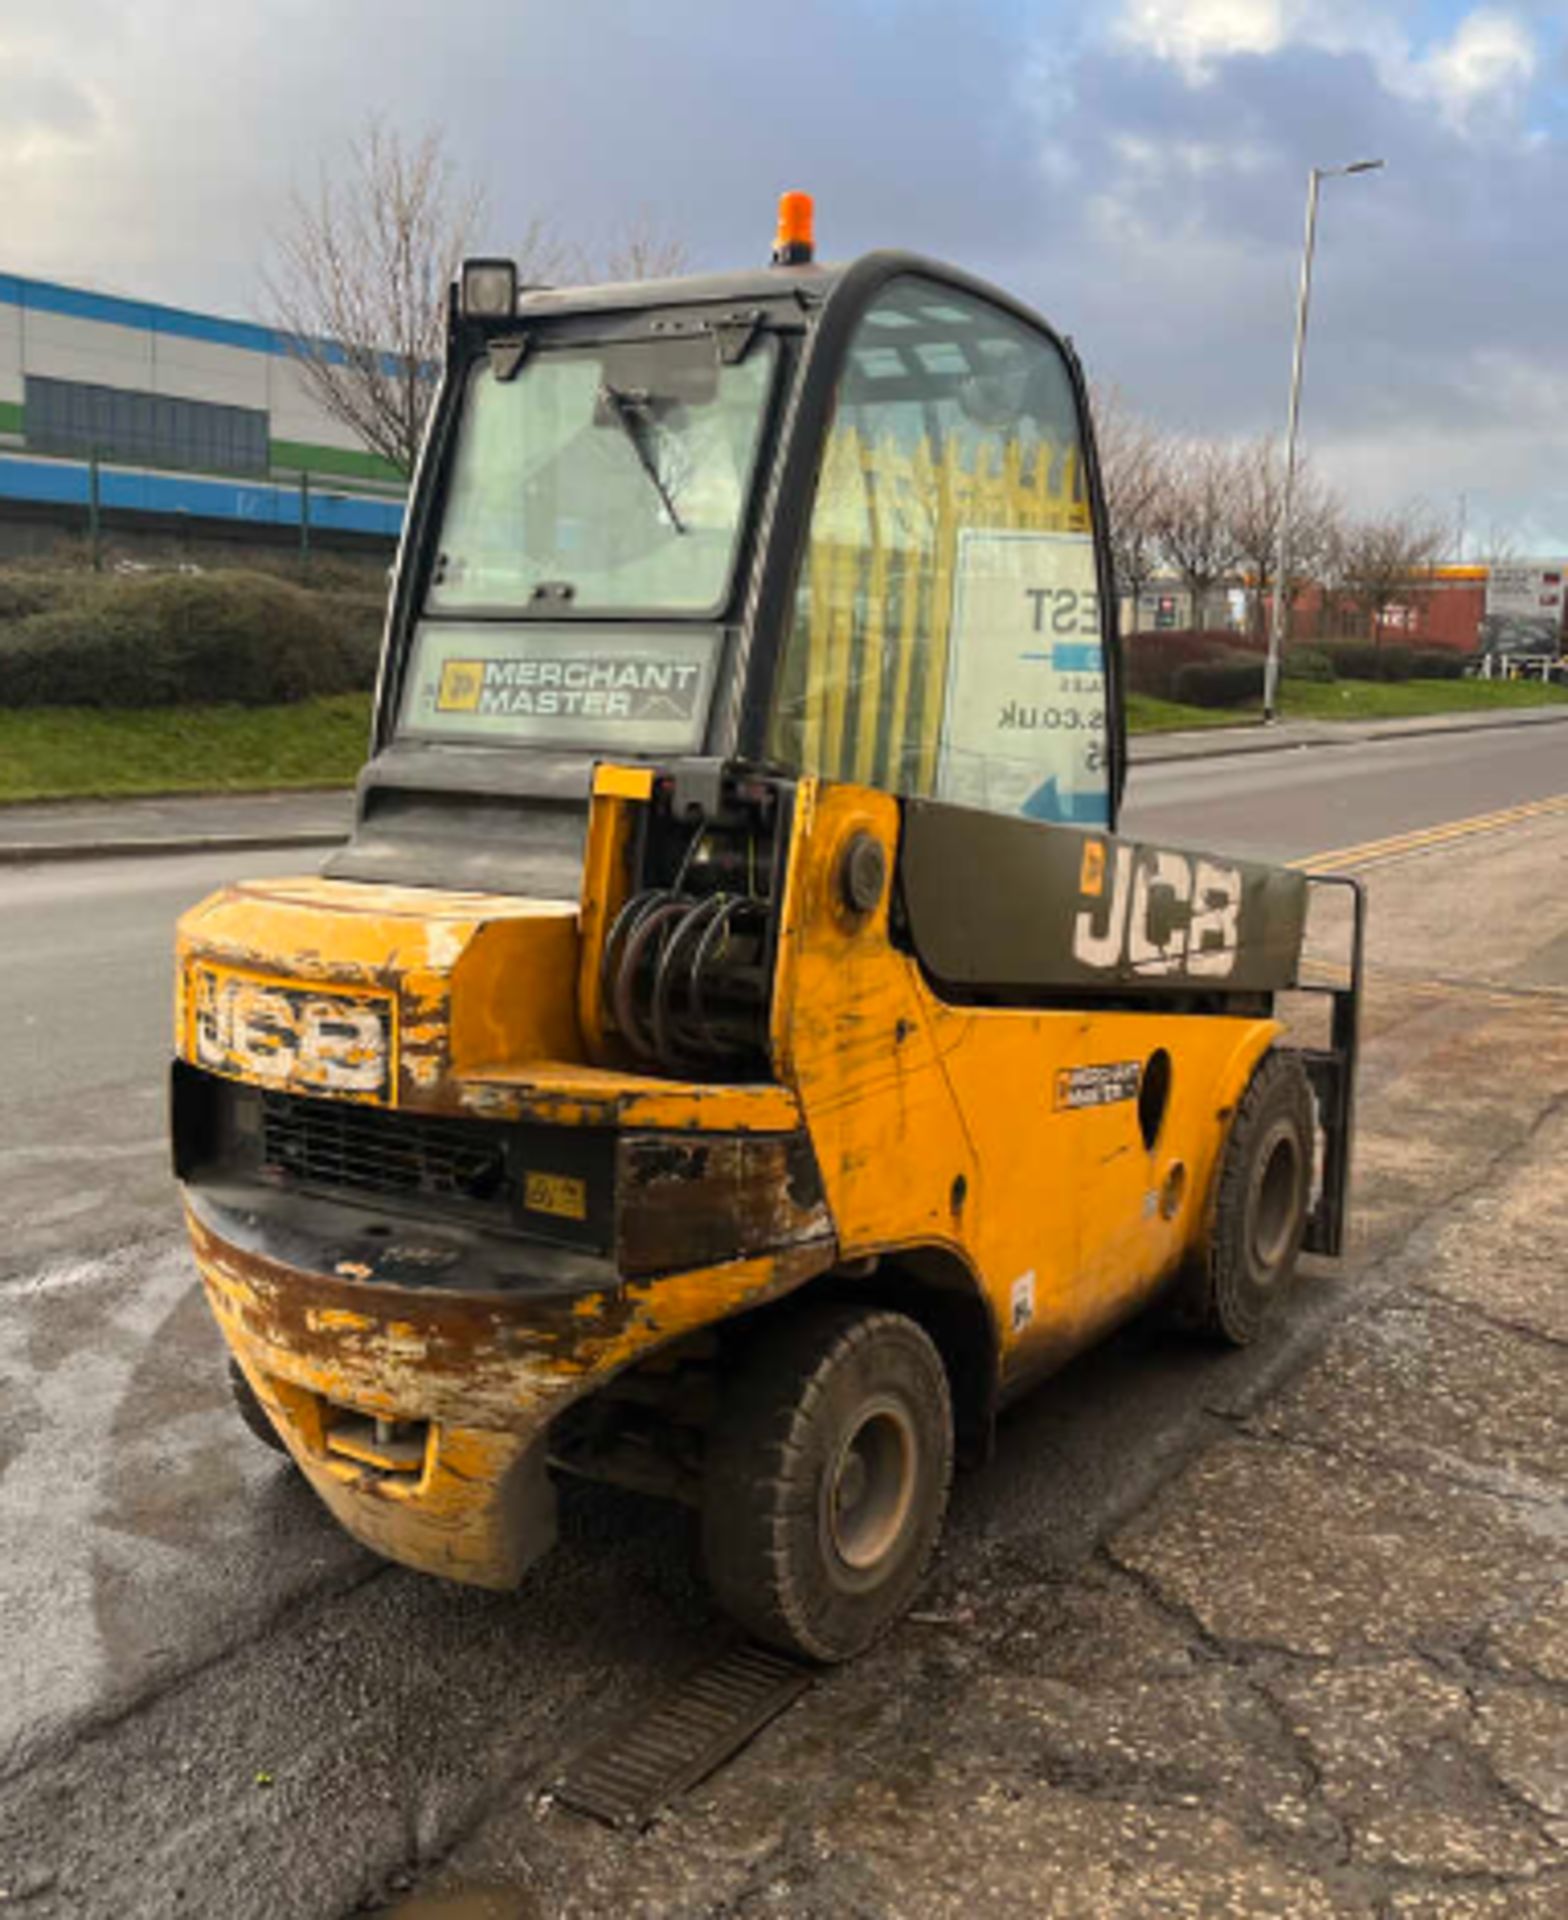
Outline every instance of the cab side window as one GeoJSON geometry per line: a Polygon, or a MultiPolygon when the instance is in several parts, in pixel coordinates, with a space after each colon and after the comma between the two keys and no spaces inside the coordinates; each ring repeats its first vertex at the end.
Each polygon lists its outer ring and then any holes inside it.
{"type": "Polygon", "coordinates": [[[1093,537],[1076,404],[1064,357],[1049,338],[974,297],[908,275],[891,282],[865,314],[849,347],[821,467],[798,594],[771,717],[770,752],[805,772],[1034,818],[1102,824],[1109,818],[1106,691],[1093,537]]]}

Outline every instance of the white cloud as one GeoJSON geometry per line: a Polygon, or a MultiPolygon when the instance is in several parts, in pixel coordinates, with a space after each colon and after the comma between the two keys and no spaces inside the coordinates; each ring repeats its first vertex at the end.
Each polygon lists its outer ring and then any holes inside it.
{"type": "Polygon", "coordinates": [[[1111,29],[1114,41],[1178,65],[1189,80],[1197,84],[1208,76],[1215,61],[1243,54],[1266,55],[1277,51],[1287,39],[1287,12],[1285,0],[1129,0],[1111,29]]]}
{"type": "Polygon", "coordinates": [[[1125,0],[1109,31],[1112,44],[1174,65],[1191,86],[1210,83],[1220,63],[1241,56],[1266,57],[1296,46],[1333,54],[1365,54],[1386,90],[1404,97],[1432,100],[1458,126],[1515,99],[1535,76],[1540,63],[1536,40],[1520,16],[1486,5],[1462,18],[1448,39],[1421,46],[1412,40],[1388,5],[1357,4],[1355,0],[1125,0]]]}
{"type": "Polygon", "coordinates": [[[1478,109],[1490,109],[1499,99],[1515,95],[1533,78],[1538,64],[1537,48],[1528,28],[1514,16],[1485,7],[1464,18],[1448,43],[1438,45],[1412,66],[1414,89],[1434,97],[1456,121],[1463,121],[1478,109]]]}
{"type": "Polygon", "coordinates": [[[8,104],[0,125],[0,161],[27,163],[45,162],[57,154],[90,145],[97,133],[103,106],[92,88],[81,84],[65,51],[38,44],[30,38],[8,37],[0,42],[0,90],[8,104]]]}

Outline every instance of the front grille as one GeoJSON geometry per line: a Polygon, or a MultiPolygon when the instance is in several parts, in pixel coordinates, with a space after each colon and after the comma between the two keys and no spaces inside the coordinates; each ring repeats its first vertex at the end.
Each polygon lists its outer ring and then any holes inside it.
{"type": "Polygon", "coordinates": [[[398,1112],[391,1113],[349,1103],[267,1093],[262,1096],[262,1165],[265,1170],[304,1185],[463,1203],[489,1203],[501,1212],[507,1211],[507,1172],[505,1139],[493,1125],[398,1112]]]}
{"type": "Polygon", "coordinates": [[[341,1200],[351,1206],[449,1218],[480,1230],[605,1255],[615,1243],[615,1170],[618,1135],[613,1129],[431,1114],[265,1088],[221,1077],[178,1060],[173,1067],[171,1120],[178,1178],[188,1186],[221,1185],[232,1199],[236,1185],[341,1200]]]}

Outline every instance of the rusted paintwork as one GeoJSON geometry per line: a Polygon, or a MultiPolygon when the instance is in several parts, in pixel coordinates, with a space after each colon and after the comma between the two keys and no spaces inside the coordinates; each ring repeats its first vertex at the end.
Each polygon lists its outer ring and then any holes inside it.
{"type": "Polygon", "coordinates": [[[776,1134],[796,1131],[802,1123],[799,1102],[788,1088],[766,1083],[746,1085],[704,1084],[569,1063],[539,1061],[517,1068],[496,1068],[464,1079],[460,1098],[467,1111],[492,1117],[539,1120],[556,1124],[679,1131],[776,1134]]]}
{"type": "Polygon", "coordinates": [[[589,1378],[607,1377],[662,1344],[739,1308],[753,1305],[831,1263],[834,1249],[820,1237],[770,1255],[696,1268],[680,1275],[586,1294],[476,1293],[375,1283],[288,1266],[221,1238],[192,1206],[187,1208],[187,1226],[210,1301],[227,1335],[266,1356],[269,1371],[367,1414],[532,1431],[589,1378]]]}
{"type": "Polygon", "coordinates": [[[721,1263],[661,1281],[576,1296],[484,1294],[393,1286],[289,1267],[226,1240],[190,1205],[186,1218],[206,1296],[227,1342],[302,1470],[342,1524],[373,1549],[410,1566],[474,1584],[509,1587],[548,1541],[541,1441],[551,1420],[580,1395],[682,1335],[786,1292],[833,1263],[832,1241],[818,1240],[755,1259],[721,1263]],[[326,1423],[343,1410],[430,1425],[423,1468],[417,1476],[384,1472],[332,1453],[326,1423]]]}
{"type": "Polygon", "coordinates": [[[382,1472],[328,1452],[319,1397],[260,1367],[249,1349],[236,1343],[234,1350],[252,1388],[318,1496],[347,1531],[380,1555],[418,1570],[463,1583],[501,1590],[510,1589],[555,1540],[555,1508],[540,1440],[505,1430],[433,1425],[425,1431],[418,1475],[382,1472]]]}
{"type": "Polygon", "coordinates": [[[807,1135],[801,1132],[785,1135],[627,1134],[621,1144],[620,1173],[623,1186],[616,1256],[625,1273],[657,1272],[724,1261],[740,1253],[797,1248],[831,1237],[833,1229],[807,1135]]]}

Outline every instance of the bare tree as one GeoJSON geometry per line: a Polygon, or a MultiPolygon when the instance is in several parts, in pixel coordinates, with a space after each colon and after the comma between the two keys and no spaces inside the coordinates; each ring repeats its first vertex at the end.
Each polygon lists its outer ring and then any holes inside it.
{"type": "Polygon", "coordinates": [[[1477,562],[1489,568],[1517,562],[1521,555],[1521,546],[1514,532],[1494,519],[1488,525],[1478,544],[1477,562]]]}
{"type": "Polygon", "coordinates": [[[1341,548],[1346,520],[1344,500],[1332,489],[1314,476],[1313,483],[1293,504],[1290,544],[1288,589],[1292,600],[1309,585],[1323,586],[1341,548]]]}
{"type": "Polygon", "coordinates": [[[339,180],[323,165],[314,194],[294,193],[289,224],[275,241],[276,263],[264,282],[275,317],[289,339],[307,389],[329,414],[406,475],[412,469],[442,347],[443,301],[480,211],[480,195],[457,182],[437,132],[410,142],[373,120],[349,146],[347,170],[339,180]]]}
{"type": "Polygon", "coordinates": [[[516,262],[521,289],[553,286],[580,278],[581,257],[563,241],[553,221],[545,215],[534,215],[527,220],[519,237],[507,257],[516,262]]]}
{"type": "Polygon", "coordinates": [[[1134,612],[1160,567],[1159,518],[1162,496],[1169,479],[1169,444],[1165,436],[1130,409],[1117,388],[1096,388],[1091,398],[1114,573],[1118,595],[1133,602],[1134,612]]]}
{"type": "MultiPolygon", "coordinates": [[[[1284,492],[1284,456],[1278,439],[1265,435],[1232,449],[1232,531],[1237,557],[1248,579],[1251,628],[1261,637],[1273,587],[1284,492]]],[[[1302,587],[1319,580],[1330,555],[1341,510],[1336,497],[1316,476],[1305,456],[1298,456],[1292,499],[1288,591],[1292,600],[1302,587]]]]}
{"type": "Polygon", "coordinates": [[[1223,443],[1192,439],[1175,445],[1170,452],[1168,480],[1160,491],[1154,519],[1156,537],[1163,560],[1180,577],[1190,597],[1192,627],[1202,628],[1207,607],[1216,589],[1233,576],[1241,560],[1235,534],[1237,465],[1233,449],[1223,443]]]}
{"type": "Polygon", "coordinates": [[[581,263],[583,279],[613,282],[628,282],[673,277],[691,271],[690,253],[684,242],[662,226],[650,208],[641,207],[616,229],[599,259],[588,258],[581,263]]]}
{"type": "MultiPolygon", "coordinates": [[[[445,297],[480,219],[482,195],[459,178],[436,131],[410,141],[374,119],[349,143],[346,168],[321,171],[313,194],[294,194],[288,224],[275,240],[275,264],[263,281],[274,320],[288,340],[308,390],[328,413],[405,475],[411,473],[443,354],[445,297]]],[[[550,221],[539,215],[528,221],[513,252],[522,285],[649,278],[686,270],[687,250],[644,209],[626,222],[599,258],[563,243],[550,221]]]]}
{"type": "Polygon", "coordinates": [[[1369,636],[1377,642],[1391,608],[1407,604],[1429,587],[1431,571],[1446,546],[1449,531],[1422,505],[1409,505],[1372,518],[1349,523],[1341,536],[1335,567],[1339,589],[1364,618],[1369,636]]]}

